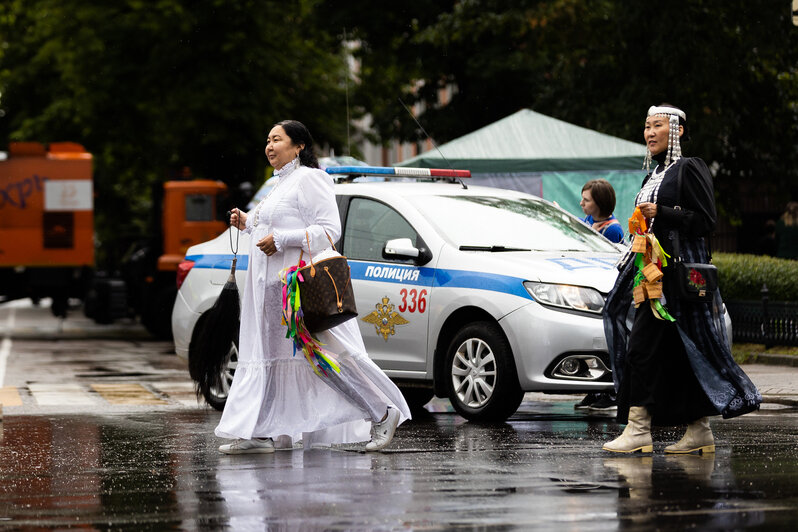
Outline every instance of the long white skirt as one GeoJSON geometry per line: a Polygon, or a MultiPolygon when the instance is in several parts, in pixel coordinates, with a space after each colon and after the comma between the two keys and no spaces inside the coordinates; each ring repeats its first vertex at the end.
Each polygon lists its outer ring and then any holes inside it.
{"type": "Polygon", "coordinates": [[[271,437],[285,443],[302,438],[305,446],[368,441],[371,422],[378,412],[383,415],[388,404],[400,412],[400,423],[410,418],[409,408],[398,388],[367,355],[355,318],[327,331],[318,334],[317,338],[334,357],[343,370],[335,378],[346,380],[345,387],[359,392],[358,401],[323,380],[329,377],[318,376],[300,351],[294,356],[293,343],[285,337],[285,327],[279,323],[281,286],[270,283],[265,287],[266,297],[258,303],[245,300],[252,292],[246,292],[243,306],[239,361],[225,408],[215,434],[220,437],[245,439],[271,437]],[[262,310],[247,319],[247,307],[262,310]]]}

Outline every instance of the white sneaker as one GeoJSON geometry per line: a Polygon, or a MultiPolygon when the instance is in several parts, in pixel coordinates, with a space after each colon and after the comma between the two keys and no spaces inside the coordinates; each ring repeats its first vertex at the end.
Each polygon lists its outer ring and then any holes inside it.
{"type": "Polygon", "coordinates": [[[255,438],[253,439],[238,439],[231,443],[222,445],[217,449],[224,454],[244,454],[267,453],[273,453],[275,450],[273,440],[270,438],[255,438]]]}
{"type": "Polygon", "coordinates": [[[371,441],[366,446],[366,451],[377,451],[382,449],[389,445],[392,440],[399,421],[399,414],[398,410],[389,406],[387,410],[387,415],[384,421],[378,422],[372,422],[371,435],[371,441]]]}

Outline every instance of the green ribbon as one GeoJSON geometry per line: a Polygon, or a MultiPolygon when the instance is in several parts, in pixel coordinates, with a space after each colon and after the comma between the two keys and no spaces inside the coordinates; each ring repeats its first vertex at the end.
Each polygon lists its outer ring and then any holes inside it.
{"type": "MultiPolygon", "coordinates": [[[[674,323],[676,320],[669,313],[665,306],[662,305],[658,298],[654,300],[650,299],[652,311],[660,318],[674,323]]],[[[645,276],[643,272],[644,264],[643,253],[637,252],[635,259],[634,264],[637,269],[637,272],[634,278],[633,287],[635,289],[638,285],[645,280],[645,276]]],[[[670,257],[661,246],[656,238],[653,238],[654,242],[661,252],[663,268],[667,265],[667,257],[670,257]]]]}

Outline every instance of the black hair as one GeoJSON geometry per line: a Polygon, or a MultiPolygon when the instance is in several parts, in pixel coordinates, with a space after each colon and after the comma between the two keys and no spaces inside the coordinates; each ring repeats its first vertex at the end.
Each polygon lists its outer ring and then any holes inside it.
{"type": "Polygon", "coordinates": [[[305,125],[298,121],[294,120],[283,120],[272,127],[281,126],[287,135],[295,146],[305,145],[299,153],[299,159],[301,165],[313,168],[319,168],[319,164],[313,150],[313,139],[309,131],[305,125]]]}

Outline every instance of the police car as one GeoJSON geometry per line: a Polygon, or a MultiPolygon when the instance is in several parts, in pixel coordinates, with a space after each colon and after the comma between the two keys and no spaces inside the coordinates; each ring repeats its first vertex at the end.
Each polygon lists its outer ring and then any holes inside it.
{"type": "MultiPolygon", "coordinates": [[[[447,397],[457,412],[469,420],[502,421],[514,413],[526,392],[575,393],[612,390],[612,379],[601,315],[606,295],[616,279],[620,248],[554,204],[523,192],[467,185],[468,171],[370,167],[331,167],[326,171],[345,178],[335,186],[343,233],[336,247],[349,261],[358,311],[357,321],[370,357],[399,385],[412,407],[421,407],[434,396],[447,397]],[[370,176],[369,182],[357,182],[356,176],[370,176]]],[[[228,277],[231,262],[230,237],[226,231],[214,240],[190,247],[179,269],[179,290],[172,316],[176,353],[183,357],[192,357],[192,340],[228,277]]],[[[224,389],[212,391],[205,399],[214,407],[222,410],[237,361],[236,345],[231,345],[224,389]]],[[[241,235],[237,269],[239,287],[243,287],[249,246],[248,235],[241,235]]]]}

